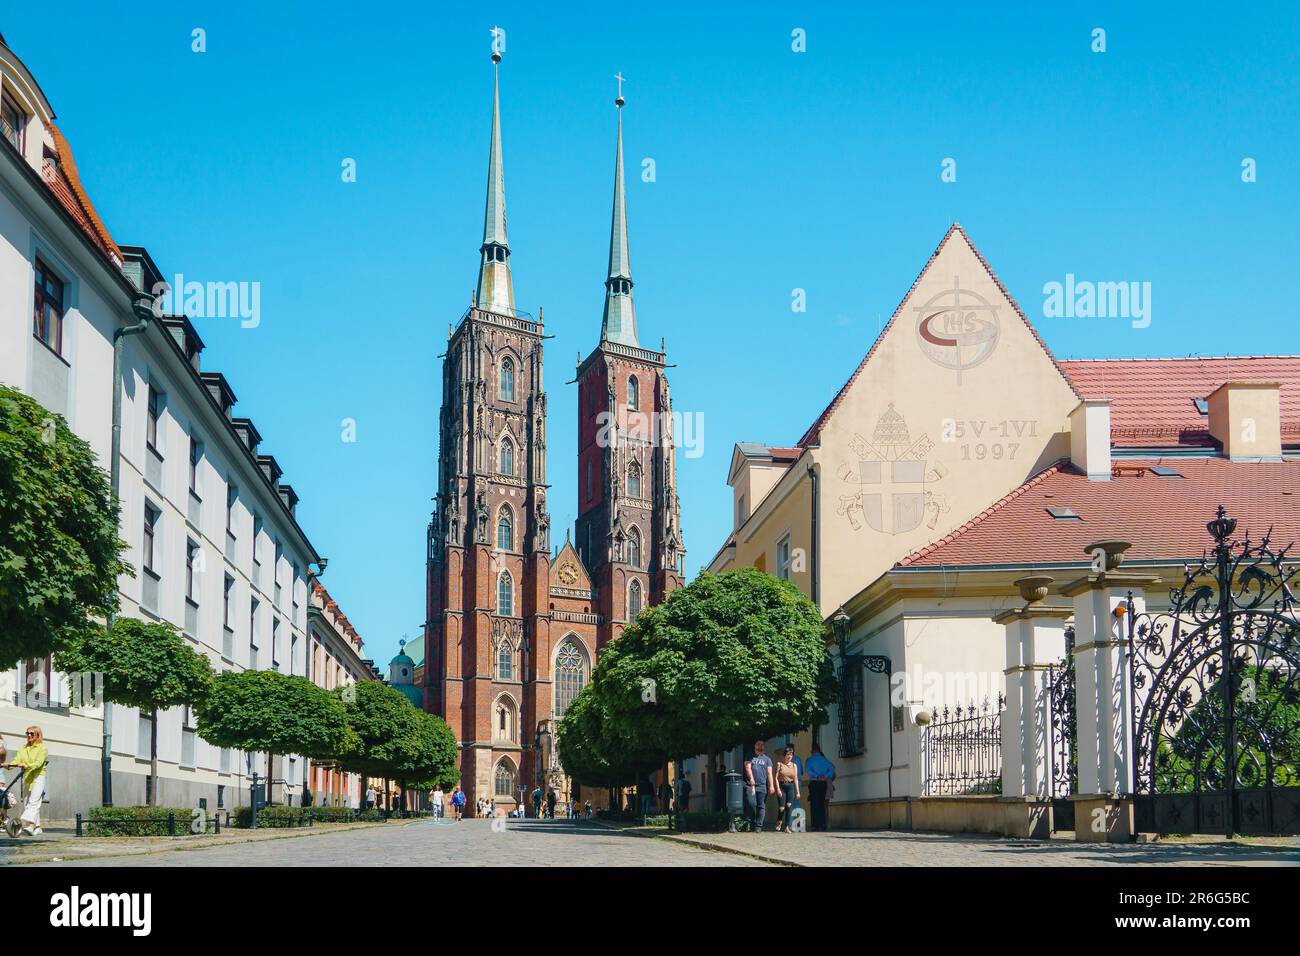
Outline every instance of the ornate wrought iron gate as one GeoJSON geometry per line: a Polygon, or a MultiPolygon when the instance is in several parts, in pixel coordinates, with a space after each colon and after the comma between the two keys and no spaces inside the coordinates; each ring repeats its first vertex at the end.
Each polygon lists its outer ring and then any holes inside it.
{"type": "Polygon", "coordinates": [[[1049,794],[1052,800],[1052,830],[1073,830],[1075,825],[1074,804],[1070,797],[1078,791],[1078,763],[1076,723],[1075,668],[1073,653],[1074,641],[1074,628],[1069,626],[1065,631],[1066,651],[1064,659],[1049,667],[1048,682],[1048,710],[1050,725],[1049,794]]]}
{"type": "Polygon", "coordinates": [[[1172,590],[1169,612],[1135,615],[1131,595],[1128,604],[1128,646],[1133,707],[1134,800],[1137,830],[1171,833],[1209,832],[1294,835],[1300,833],[1300,625],[1295,588],[1300,582],[1300,565],[1288,547],[1275,551],[1267,534],[1257,545],[1246,539],[1232,544],[1236,523],[1220,506],[1217,517],[1207,525],[1214,547],[1197,565],[1185,568],[1183,585],[1172,590]]]}

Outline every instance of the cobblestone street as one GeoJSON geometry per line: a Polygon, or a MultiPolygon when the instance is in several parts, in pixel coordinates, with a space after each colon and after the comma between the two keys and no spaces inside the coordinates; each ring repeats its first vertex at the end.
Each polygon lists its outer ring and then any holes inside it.
{"type": "Polygon", "coordinates": [[[1064,840],[1047,842],[1007,840],[981,836],[874,831],[791,834],[717,834],[656,838],[628,829],[617,829],[594,823],[572,824],[567,821],[505,821],[501,830],[482,820],[467,820],[455,825],[420,821],[200,848],[181,847],[131,856],[106,856],[39,865],[148,867],[167,866],[469,866],[761,866],[770,864],[852,866],[1300,866],[1300,845],[1288,840],[1269,845],[1164,842],[1144,845],[1083,845],[1064,840]]]}
{"type": "Polygon", "coordinates": [[[505,829],[495,830],[489,821],[475,819],[439,825],[427,820],[331,833],[316,833],[294,838],[198,849],[179,849],[150,854],[75,861],[66,865],[119,867],[204,866],[479,866],[759,866],[766,864],[745,857],[647,838],[593,824],[575,825],[566,821],[502,820],[505,829]]]}

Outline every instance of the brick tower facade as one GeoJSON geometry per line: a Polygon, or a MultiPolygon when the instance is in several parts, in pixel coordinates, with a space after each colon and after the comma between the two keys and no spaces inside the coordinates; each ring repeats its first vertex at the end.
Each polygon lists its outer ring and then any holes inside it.
{"type": "Polygon", "coordinates": [[[600,621],[597,648],[620,635],[642,607],[658,603],[682,585],[683,559],[679,501],[676,493],[672,410],[664,350],[645,349],[639,345],[630,265],[622,141],[622,100],[617,98],[618,126],[610,248],[600,342],[577,369],[579,463],[577,549],[592,578],[600,621]]]}
{"type": "Polygon", "coordinates": [[[572,793],[554,748],[556,721],[589,678],[600,646],[620,633],[637,608],[656,602],[681,584],[681,549],[671,441],[655,443],[654,423],[671,420],[669,399],[664,353],[641,349],[635,339],[623,188],[621,118],[619,127],[610,277],[601,342],[579,369],[580,434],[578,546],[570,539],[552,556],[546,480],[546,395],[543,376],[544,322],[516,310],[506,225],[499,100],[499,55],[494,54],[494,93],[486,208],[478,284],[471,307],[450,330],[443,362],[438,491],[428,530],[425,709],[445,718],[460,744],[461,783],[472,803],[483,795],[508,808],[536,786],[555,790],[562,801],[572,793]],[[583,468],[600,479],[599,489],[582,478],[583,468]]]}

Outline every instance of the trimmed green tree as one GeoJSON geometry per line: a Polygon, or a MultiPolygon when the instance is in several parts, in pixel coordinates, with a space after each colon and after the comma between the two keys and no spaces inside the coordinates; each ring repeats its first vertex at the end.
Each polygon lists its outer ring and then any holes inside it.
{"type": "Polygon", "coordinates": [[[72,643],[63,645],[55,652],[54,661],[57,668],[70,674],[101,675],[103,698],[108,701],[136,708],[149,714],[151,722],[149,790],[147,805],[157,806],[158,760],[157,756],[158,710],[183,705],[201,705],[212,687],[213,673],[206,657],[195,650],[172,624],[119,617],[110,628],[95,627],[72,643]]]}
{"type": "Polygon", "coordinates": [[[815,604],[790,583],[749,567],[714,575],[705,573],[661,604],[646,610],[606,651],[591,681],[603,708],[605,739],[627,744],[632,752],[659,749],[666,757],[710,753],[756,739],[798,731],[826,720],[826,707],[837,691],[832,666],[826,651],[823,621],[815,604]]]}
{"type": "Polygon", "coordinates": [[[416,716],[411,732],[412,749],[410,753],[399,770],[398,777],[412,787],[429,788],[438,783],[445,791],[459,783],[460,774],[457,765],[457,744],[454,734],[444,720],[436,715],[412,708],[416,716]]]}
{"type": "Polygon", "coordinates": [[[376,681],[365,681],[334,691],[345,703],[351,736],[338,761],[341,769],[371,777],[397,780],[402,786],[441,783],[446,787],[454,785],[459,779],[456,742],[453,733],[441,718],[417,709],[400,691],[376,681]]]}
{"type": "Polygon", "coordinates": [[[214,679],[212,690],[198,712],[197,735],[217,746],[268,753],[268,777],[274,755],[296,754],[313,759],[332,759],[349,747],[351,738],[345,706],[335,693],[322,689],[304,677],[263,670],[221,673],[214,679]]]}
{"type": "Polygon", "coordinates": [[[604,737],[601,707],[594,684],[589,684],[569,704],[557,727],[557,746],[560,759],[566,773],[582,786],[618,789],[636,782],[638,764],[643,767],[654,766],[663,761],[663,751],[635,754],[630,753],[627,743],[609,740],[604,737]]]}
{"type": "Polygon", "coordinates": [[[46,656],[63,643],[77,645],[102,627],[91,618],[105,618],[118,609],[117,577],[134,571],[122,558],[127,546],[118,536],[119,509],[112,497],[108,475],[97,465],[93,449],[67,427],[66,421],[15,389],[0,385],[0,669],[8,669],[22,659],[46,656]]]}

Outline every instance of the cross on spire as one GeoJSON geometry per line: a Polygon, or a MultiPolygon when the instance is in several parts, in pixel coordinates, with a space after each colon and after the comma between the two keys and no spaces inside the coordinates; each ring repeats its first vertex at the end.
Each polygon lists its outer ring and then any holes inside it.
{"type": "Polygon", "coordinates": [[[618,89],[616,101],[616,106],[621,108],[625,102],[621,90],[624,79],[620,72],[614,76],[618,82],[618,89]]]}

